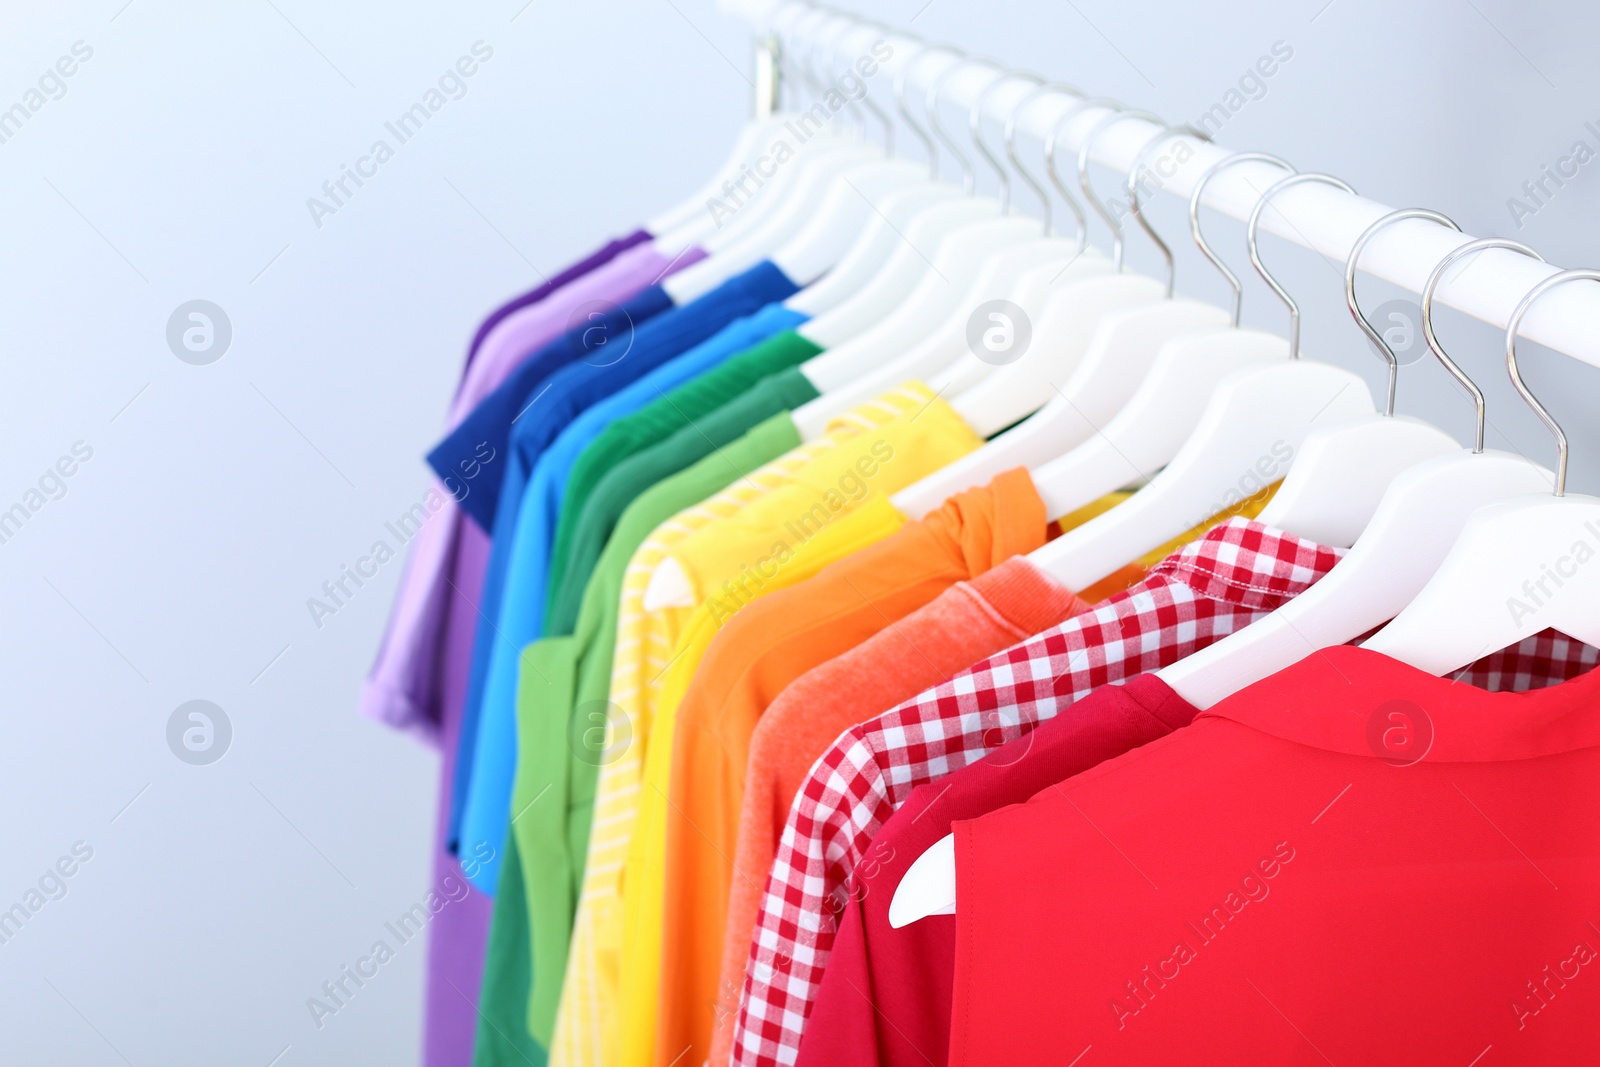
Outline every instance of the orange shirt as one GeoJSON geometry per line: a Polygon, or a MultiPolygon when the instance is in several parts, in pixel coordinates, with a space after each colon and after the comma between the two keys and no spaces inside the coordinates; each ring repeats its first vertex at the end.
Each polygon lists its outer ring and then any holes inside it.
{"type": "Polygon", "coordinates": [[[679,708],[669,789],[664,935],[656,1048],[658,1065],[700,1063],[710,1054],[714,1029],[722,1033],[724,1050],[733,1027],[739,989],[718,989],[730,886],[734,878],[761,886],[768,872],[733,870],[750,739],[762,712],[791,681],[924,605],[950,587],[1045,543],[1048,517],[1025,469],[1002,473],[987,486],[958,494],[935,512],[791,588],[775,591],[744,607],[714,638],[679,708]]]}
{"type": "MultiPolygon", "coordinates": [[[[922,608],[793,681],[769,707],[752,735],[734,866],[738,872],[731,884],[723,952],[721,988],[741,988],[768,875],[794,799],[814,763],[847,730],[886,711],[987,657],[1088,609],[1088,605],[1019,555],[966,582],[959,583],[922,608]]],[[[713,1039],[712,1063],[725,1063],[717,1054],[731,1040],[719,1032],[713,1039]]]]}

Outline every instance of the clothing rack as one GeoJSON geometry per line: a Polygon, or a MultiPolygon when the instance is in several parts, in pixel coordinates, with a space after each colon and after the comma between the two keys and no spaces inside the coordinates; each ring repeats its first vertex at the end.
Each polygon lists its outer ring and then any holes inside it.
{"type": "MultiPolygon", "coordinates": [[[[889,99],[888,87],[902,66],[922,51],[944,47],[805,0],[719,0],[720,9],[749,23],[757,33],[758,105],[775,99],[776,51],[795,38],[803,40],[808,55],[825,55],[847,64],[857,57],[839,50],[848,42],[886,40],[894,51],[873,81],[868,97],[889,99]],[[821,15],[833,26],[852,23],[850,32],[808,33],[824,24],[821,15]]],[[[1261,228],[1343,264],[1361,233],[1394,208],[1319,183],[1284,190],[1262,217],[1261,228]]],[[[1494,248],[1474,257],[1440,284],[1435,300],[1503,330],[1523,296],[1541,281],[1565,268],[1494,248]]],[[[1361,256],[1360,270],[1419,295],[1443,256],[1478,237],[1419,220],[1406,220],[1376,235],[1361,256]]],[[[1600,367],[1600,286],[1566,285],[1551,292],[1529,311],[1522,325],[1521,336],[1590,365],[1600,367]]],[[[1269,164],[1250,162],[1226,169],[1205,187],[1203,205],[1240,221],[1247,220],[1262,193],[1285,174],[1269,164]]],[[[1132,117],[1114,124],[1093,140],[1090,159],[1120,174],[1127,174],[1160,125],[1132,117]]],[[[1161,184],[1159,192],[1187,199],[1202,174],[1236,150],[1189,139],[1194,156],[1161,184]]],[[[1035,99],[1016,120],[1018,135],[1041,143],[1076,99],[1063,92],[1035,99]]],[[[987,131],[1001,130],[1023,96],[1037,88],[1029,72],[1015,71],[1019,76],[990,90],[982,108],[987,131]]],[[[972,64],[952,73],[941,86],[941,100],[970,108],[995,81],[996,66],[972,64]]],[[[1085,137],[1110,109],[1091,106],[1070,119],[1057,139],[1063,172],[1085,137]]],[[[919,62],[906,79],[909,87],[923,91],[946,65],[919,62]]],[[[1013,201],[1026,211],[1028,191],[1013,188],[1013,201]]]]}

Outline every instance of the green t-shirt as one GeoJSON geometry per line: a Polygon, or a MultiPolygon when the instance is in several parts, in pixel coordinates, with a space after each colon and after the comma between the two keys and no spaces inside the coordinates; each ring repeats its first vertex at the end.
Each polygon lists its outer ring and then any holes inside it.
{"type": "MultiPolygon", "coordinates": [[[[561,570],[551,569],[546,633],[570,633],[575,624],[589,576],[616,523],[633,501],[651,486],[722,448],[765,420],[816,398],[818,390],[793,366],[767,377],[737,398],[683,428],[654,447],[631,456],[606,473],[590,491],[582,511],[570,522],[573,533],[566,557],[559,559],[561,570]]],[[[561,520],[565,525],[569,516],[564,512],[561,520]]]]}
{"type": "Polygon", "coordinates": [[[583,876],[598,767],[605,758],[603,732],[589,714],[605,707],[609,688],[623,575],[635,551],[659,525],[800,444],[800,439],[787,412],[769,418],[726,446],[641,493],[623,513],[596,564],[572,636],[542,639],[524,648],[518,690],[518,766],[512,801],[512,819],[487,946],[473,1067],[542,1067],[554,1024],[577,899],[583,876]]]}
{"type": "MultiPolygon", "coordinates": [[[[570,634],[588,575],[621,509],[613,510],[602,528],[592,524],[580,525],[589,499],[607,474],[632,457],[656,453],[660,443],[669,440],[779,372],[790,370],[822,350],[815,344],[790,329],[733,356],[715,368],[674,389],[630,415],[617,420],[584,449],[572,467],[559,511],[548,571],[545,635],[570,634]],[[567,612],[557,616],[552,609],[559,601],[565,583],[567,612]],[[585,561],[575,565],[576,556],[585,561]]],[[[726,444],[768,416],[796,405],[787,404],[766,409],[717,444],[726,444]]],[[[633,496],[669,473],[680,470],[706,453],[702,451],[689,459],[665,468],[641,482],[633,496]]]]}

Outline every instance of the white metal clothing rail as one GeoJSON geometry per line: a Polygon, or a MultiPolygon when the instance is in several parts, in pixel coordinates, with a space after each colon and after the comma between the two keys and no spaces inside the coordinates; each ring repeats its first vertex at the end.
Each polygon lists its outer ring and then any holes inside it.
{"type": "MultiPolygon", "coordinates": [[[[721,9],[750,23],[755,32],[775,32],[788,43],[797,35],[819,56],[832,52],[840,64],[851,63],[880,38],[892,45],[893,54],[876,81],[879,86],[890,84],[901,65],[929,47],[924,41],[883,30],[880,25],[797,0],[718,0],[721,9]],[[812,38],[808,31],[820,28],[828,15],[832,29],[812,38]],[[840,19],[856,24],[855,30],[839,31],[840,19]]],[[[1361,232],[1393,208],[1319,183],[1286,189],[1263,215],[1261,228],[1343,263],[1361,232]]],[[[1524,294],[1562,267],[1540,263],[1514,252],[1494,249],[1474,257],[1441,283],[1435,299],[1503,330],[1524,294]]],[[[1377,234],[1362,253],[1360,270],[1420,294],[1432,270],[1449,251],[1477,238],[1422,220],[1405,220],[1377,234]]],[[[1549,293],[1525,317],[1521,336],[1600,368],[1600,285],[1566,285],[1549,293]]],[[[1244,163],[1221,172],[1205,189],[1204,206],[1242,221],[1247,219],[1261,194],[1285,173],[1266,163],[1244,163]]],[[[1158,127],[1142,119],[1115,123],[1094,140],[1092,160],[1125,175],[1158,127]]],[[[1160,191],[1187,199],[1201,174],[1235,150],[1191,141],[1195,156],[1165,181],[1160,191]]],[[[998,148],[1003,123],[1033,84],[1018,77],[996,87],[985,102],[986,138],[998,148]]],[[[1041,142],[1075,99],[1062,93],[1034,100],[1018,123],[1018,134],[1041,142]]],[[[994,78],[994,68],[970,63],[944,80],[941,99],[969,108],[994,78]]],[[[1078,146],[1106,110],[1089,107],[1070,120],[1058,140],[1058,157],[1063,175],[1069,174],[1078,146]]],[[[906,96],[919,104],[928,84],[954,59],[930,56],[913,68],[906,96]]],[[[1029,191],[1013,182],[1012,199],[1027,211],[1029,191]]],[[[873,94],[887,109],[888,93],[873,94]]]]}

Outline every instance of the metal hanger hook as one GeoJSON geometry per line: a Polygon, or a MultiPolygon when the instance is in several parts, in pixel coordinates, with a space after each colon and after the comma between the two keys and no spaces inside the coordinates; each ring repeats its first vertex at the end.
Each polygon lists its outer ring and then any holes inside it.
{"type": "Polygon", "coordinates": [[[795,70],[799,73],[801,83],[819,100],[825,90],[810,61],[810,53],[815,49],[815,35],[827,17],[827,13],[809,5],[802,9],[790,29],[791,43],[786,52],[793,57],[795,70]]]}
{"type": "Polygon", "coordinates": [[[1399,360],[1387,342],[1366,317],[1359,307],[1355,291],[1355,282],[1359,258],[1370,239],[1390,224],[1407,219],[1427,219],[1461,233],[1461,227],[1447,216],[1433,210],[1417,208],[1398,210],[1384,216],[1372,224],[1358,237],[1347,259],[1345,271],[1345,294],[1347,306],[1365,335],[1377,346],[1387,365],[1387,386],[1385,415],[1393,418],[1395,411],[1399,360]]]}
{"type": "Polygon", "coordinates": [[[814,9],[802,0],[784,0],[770,14],[766,21],[766,34],[774,40],[779,79],[780,94],[787,92],[792,105],[803,97],[801,89],[809,84],[795,60],[794,50],[799,46],[800,35],[796,28],[814,9]]]}
{"type": "Polygon", "coordinates": [[[1554,495],[1564,497],[1569,455],[1567,436],[1543,404],[1535,398],[1522,379],[1517,361],[1516,346],[1522,319],[1535,302],[1548,291],[1566,283],[1579,280],[1600,281],[1600,270],[1580,268],[1562,271],[1539,282],[1520,302],[1509,320],[1506,338],[1507,368],[1513,384],[1519,393],[1554,436],[1557,447],[1556,481],[1554,495]]]}
{"type": "Polygon", "coordinates": [[[894,96],[899,113],[909,128],[923,145],[928,156],[930,178],[937,180],[938,174],[937,144],[929,132],[914,119],[905,100],[905,86],[913,67],[929,56],[941,54],[949,55],[959,62],[967,54],[951,46],[940,44],[925,44],[902,64],[894,79],[894,96]]]}
{"type": "Polygon", "coordinates": [[[1129,198],[1131,212],[1142,228],[1156,245],[1164,258],[1167,274],[1165,295],[1170,299],[1174,292],[1175,266],[1171,249],[1157,233],[1145,216],[1139,202],[1139,174],[1149,154],[1158,146],[1187,135],[1208,143],[1212,140],[1210,135],[1190,124],[1178,126],[1165,126],[1146,142],[1137,153],[1127,179],[1125,188],[1129,198]]]}
{"type": "MultiPolygon", "coordinates": [[[[847,60],[846,73],[853,73],[862,84],[862,94],[858,102],[862,108],[875,117],[882,128],[885,156],[893,157],[894,131],[893,122],[885,110],[871,98],[866,79],[847,60]]],[[[863,18],[842,12],[836,12],[842,18],[850,20],[850,28],[840,39],[840,43],[849,42],[851,34],[875,30],[885,38],[896,35],[887,25],[876,20],[863,18]]],[[[921,40],[913,37],[913,41],[921,40]]]]}
{"type": "Polygon", "coordinates": [[[838,45],[843,35],[851,32],[859,26],[853,19],[830,8],[818,6],[817,10],[823,13],[823,21],[815,31],[810,49],[811,61],[815,64],[818,51],[824,55],[824,62],[817,68],[822,72],[819,76],[822,97],[825,102],[828,93],[837,93],[843,98],[845,106],[860,126],[858,140],[864,143],[868,140],[868,126],[865,109],[861,105],[866,99],[859,101],[839,92],[834,82],[834,68],[839,52],[838,45]]]}
{"type": "Polygon", "coordinates": [[[1078,242],[1078,252],[1083,251],[1087,244],[1087,217],[1081,205],[1062,180],[1057,167],[1056,152],[1058,142],[1065,127],[1083,111],[1095,107],[1107,108],[1118,112],[1127,111],[1126,105],[1116,100],[1108,98],[1083,98],[1068,106],[1052,126],[1045,139],[1043,147],[1048,177],[1056,190],[1074,213],[1079,227],[1078,242]]]}
{"type": "Polygon", "coordinates": [[[1486,417],[1484,396],[1481,390],[1445,352],[1436,335],[1432,321],[1433,302],[1436,290],[1446,270],[1454,263],[1465,257],[1493,248],[1506,249],[1519,252],[1541,262],[1545,262],[1542,256],[1530,247],[1518,242],[1494,238],[1487,238],[1469,242],[1454,249],[1443,258],[1430,275],[1422,291],[1421,316],[1424,337],[1430,349],[1446,369],[1472,396],[1475,409],[1475,429],[1473,454],[1484,452],[1486,417]]]}
{"type": "Polygon", "coordinates": [[[1204,256],[1219,270],[1233,291],[1232,326],[1240,326],[1242,306],[1242,286],[1240,280],[1208,243],[1201,230],[1199,219],[1199,210],[1204,188],[1214,176],[1233,165],[1246,162],[1267,162],[1278,166],[1291,174],[1296,173],[1296,169],[1280,157],[1268,153],[1251,152],[1234,154],[1214,164],[1198,179],[1189,201],[1189,219],[1191,236],[1204,256]]]}
{"type": "Polygon", "coordinates": [[[1280,180],[1262,193],[1251,213],[1247,226],[1247,247],[1251,264],[1285,304],[1290,314],[1290,359],[1299,359],[1300,323],[1300,309],[1288,292],[1267,269],[1259,256],[1258,233],[1261,216],[1273,197],[1285,189],[1301,184],[1314,183],[1331,185],[1353,196],[1357,194],[1352,186],[1340,179],[1324,173],[1296,173],[1280,180]]]}
{"type": "MultiPolygon", "coordinates": [[[[1017,104],[1007,118],[1003,132],[1003,138],[1007,155],[1018,174],[1040,200],[1044,232],[1046,236],[1054,235],[1052,204],[1046,187],[1025,168],[1017,152],[1015,136],[1020,117],[1031,102],[1053,92],[1063,93],[1081,100],[1085,94],[1075,87],[1062,83],[1044,83],[1029,91],[1017,104]]],[[[1086,244],[1086,223],[1081,206],[1069,197],[1065,197],[1077,217],[1077,250],[1081,252],[1086,244]]]]}
{"type": "Polygon", "coordinates": [[[1010,185],[1009,176],[1004,166],[984,142],[982,134],[983,110],[986,102],[995,89],[1009,81],[1021,79],[1033,82],[1036,86],[1044,84],[1045,79],[1038,75],[1023,71],[1008,70],[989,82],[976,97],[968,117],[969,134],[978,150],[996,172],[999,187],[998,197],[1003,214],[1010,214],[1010,185]]]}
{"type": "Polygon", "coordinates": [[[1146,110],[1116,110],[1098,119],[1086,134],[1080,146],[1077,158],[1077,168],[1080,184],[1091,205],[1114,232],[1113,262],[1117,271],[1123,271],[1125,244],[1123,227],[1112,215],[1094,192],[1088,177],[1088,166],[1093,145],[1100,134],[1113,125],[1129,119],[1141,119],[1165,128],[1167,124],[1160,116],[1146,110]]]}
{"type": "Polygon", "coordinates": [[[927,110],[931,127],[936,136],[956,158],[963,171],[963,189],[969,196],[976,192],[975,173],[970,159],[944,128],[939,116],[938,110],[943,84],[954,72],[963,67],[976,64],[989,67],[996,72],[995,77],[1003,77],[1007,70],[997,61],[988,58],[963,55],[947,66],[935,76],[930,84],[927,95],[927,110]]]}

